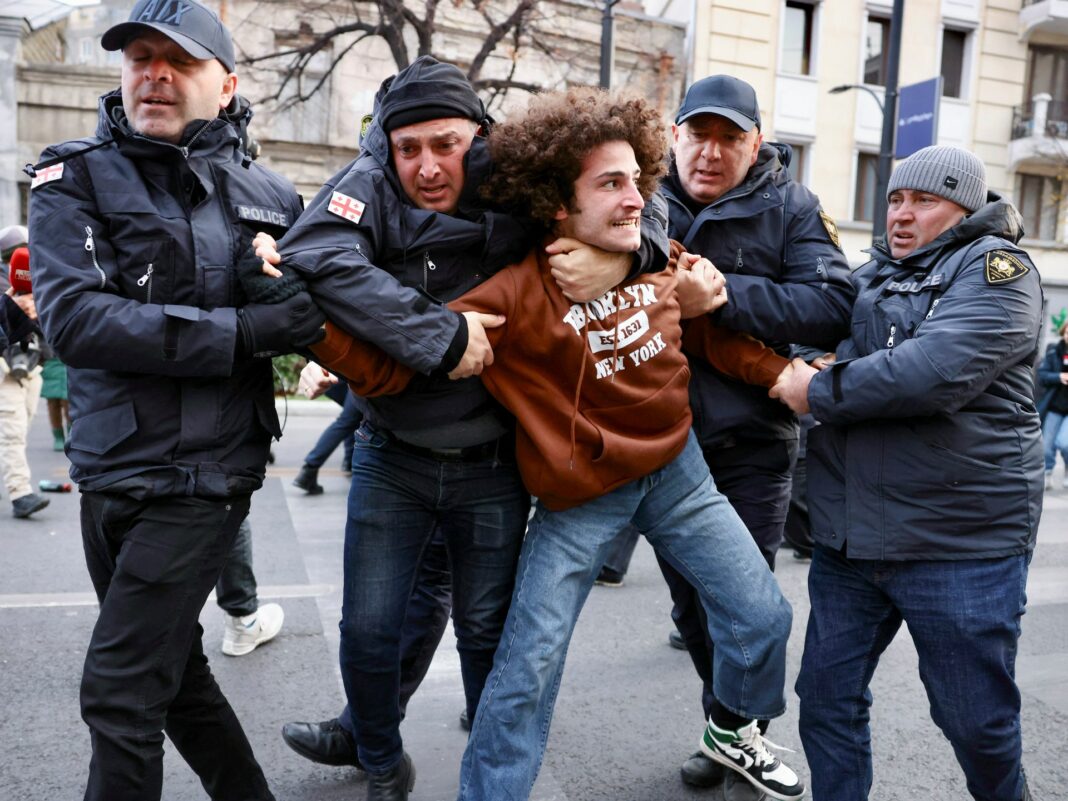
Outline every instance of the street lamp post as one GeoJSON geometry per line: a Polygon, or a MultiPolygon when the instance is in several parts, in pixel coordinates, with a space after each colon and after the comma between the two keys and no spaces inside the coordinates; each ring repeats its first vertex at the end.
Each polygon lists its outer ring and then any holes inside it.
{"type": "Polygon", "coordinates": [[[602,33],[600,57],[600,88],[609,89],[611,85],[611,79],[613,55],[613,31],[614,25],[613,8],[621,0],[605,0],[602,15],[602,33]]]}
{"type": "Polygon", "coordinates": [[[898,102],[898,80],[904,0],[894,0],[890,25],[884,93],[885,103],[880,101],[878,94],[868,86],[853,84],[842,84],[829,89],[830,93],[837,94],[852,89],[864,90],[873,96],[882,114],[883,120],[875,190],[873,201],[873,242],[886,233],[887,189],[893,164],[898,102]]]}

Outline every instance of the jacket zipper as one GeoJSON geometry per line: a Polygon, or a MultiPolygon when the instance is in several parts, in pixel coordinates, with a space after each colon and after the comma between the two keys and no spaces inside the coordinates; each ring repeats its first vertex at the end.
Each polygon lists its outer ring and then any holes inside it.
{"type": "Polygon", "coordinates": [[[188,143],[184,146],[179,146],[184,158],[188,160],[190,151],[193,145],[196,141],[207,129],[210,126],[211,122],[210,120],[191,137],[188,143]]]}
{"type": "Polygon", "coordinates": [[[430,259],[428,250],[424,252],[423,269],[423,289],[429,293],[428,278],[428,271],[436,270],[436,264],[430,259]]]}
{"type": "Polygon", "coordinates": [[[886,348],[893,348],[895,339],[896,328],[896,324],[891,324],[889,332],[889,337],[886,344],[886,348]]]}
{"type": "Polygon", "coordinates": [[[87,252],[91,255],[92,262],[94,267],[100,275],[100,288],[103,289],[106,284],[106,276],[104,272],[100,267],[97,259],[93,234],[92,230],[90,226],[84,226],[87,236],[84,247],[87,252]]]}
{"type": "Polygon", "coordinates": [[[935,299],[931,307],[925,317],[924,320],[930,319],[940,301],[940,298],[935,299]]]}
{"type": "Polygon", "coordinates": [[[154,269],[153,263],[149,263],[145,274],[137,280],[137,284],[139,287],[147,285],[146,299],[146,303],[151,303],[152,291],[152,276],[154,269]]]}

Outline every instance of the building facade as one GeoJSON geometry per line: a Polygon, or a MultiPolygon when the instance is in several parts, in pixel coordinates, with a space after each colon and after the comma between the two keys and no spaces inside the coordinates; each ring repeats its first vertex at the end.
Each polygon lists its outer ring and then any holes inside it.
{"type": "MultiPolygon", "coordinates": [[[[1012,199],[1023,214],[1027,235],[1024,243],[1041,271],[1052,311],[1068,306],[1068,205],[1063,194],[1068,176],[1068,2],[1057,0],[975,0],[908,0],[904,5],[899,87],[942,76],[938,142],[972,149],[986,162],[990,187],[1012,199]]],[[[882,125],[882,112],[891,11],[891,2],[843,0],[695,0],[694,77],[726,71],[754,84],[762,105],[765,135],[794,146],[796,175],[819,195],[826,210],[837,220],[850,262],[861,263],[871,239],[872,202],[882,125]],[[829,90],[844,84],[854,88],[834,94],[829,90]]]]}
{"type": "MultiPolygon", "coordinates": [[[[396,60],[382,38],[360,36],[358,31],[338,36],[308,59],[302,74],[283,80],[292,56],[257,60],[267,54],[292,52],[315,41],[321,33],[347,21],[375,22],[376,4],[371,1],[329,3],[282,0],[204,0],[230,26],[238,53],[239,93],[252,100],[255,115],[249,131],[258,142],[263,163],[289,177],[309,199],[327,179],[356,155],[362,117],[371,113],[375,93],[384,78],[397,71],[396,60]]],[[[0,119],[0,127],[17,121],[17,131],[8,130],[8,137],[17,143],[17,167],[34,162],[42,149],[53,142],[90,135],[96,126],[97,97],[118,86],[121,54],[102,51],[99,37],[109,26],[126,19],[134,0],[107,0],[69,11],[62,19],[36,28],[21,20],[11,31],[19,38],[13,62],[8,62],[9,84],[16,98],[17,114],[0,119]]],[[[513,106],[525,104],[529,92],[515,88],[503,95],[496,87],[506,79],[533,88],[560,88],[576,84],[598,84],[602,5],[578,0],[537,0],[529,22],[518,35],[507,35],[487,58],[480,74],[488,83],[482,92],[494,116],[502,119],[513,106]]],[[[615,7],[614,85],[641,93],[655,101],[667,120],[678,106],[685,80],[686,24],[646,15],[641,4],[630,0],[615,7]]],[[[432,38],[434,54],[467,70],[486,39],[487,21],[504,21],[517,5],[513,0],[489,0],[481,4],[443,3],[437,6],[432,38]]],[[[29,176],[17,175],[16,215],[25,220],[29,176]]],[[[410,60],[416,57],[414,29],[406,32],[410,60]]],[[[0,86],[2,90],[4,61],[0,58],[0,86]]],[[[414,3],[416,15],[424,4],[414,3]]],[[[23,0],[29,3],[55,0],[23,0]]]]}

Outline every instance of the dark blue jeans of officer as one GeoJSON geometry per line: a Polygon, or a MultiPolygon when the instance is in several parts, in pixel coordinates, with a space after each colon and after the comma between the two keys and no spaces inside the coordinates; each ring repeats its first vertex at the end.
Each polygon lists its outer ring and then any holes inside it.
{"type": "Polygon", "coordinates": [[[437,528],[444,537],[452,570],[453,615],[468,713],[472,720],[505,622],[530,501],[511,455],[511,435],[483,448],[467,449],[462,455],[434,455],[398,442],[365,422],[356,433],[345,545],[340,657],[343,681],[356,724],[357,750],[365,769],[377,774],[391,769],[402,757],[399,702],[401,633],[408,604],[423,555],[437,528]]]}
{"type": "Polygon", "coordinates": [[[241,617],[255,613],[258,608],[257,584],[252,565],[252,531],[246,518],[240,526],[228,557],[216,585],[216,597],[218,606],[230,616],[241,617]]]}
{"type": "MultiPolygon", "coordinates": [[[[781,543],[791,496],[791,477],[798,446],[797,440],[739,440],[730,448],[703,448],[703,454],[717,487],[727,498],[750,532],[772,570],[775,566],[775,555],[781,543]]],[[[673,602],[672,617],[684,641],[696,669],[703,682],[702,701],[705,719],[710,715],[716,702],[712,691],[713,677],[714,645],[709,637],[705,611],[695,590],[671,565],[658,558],[659,565],[669,588],[673,602]]]]}
{"type": "MultiPolygon", "coordinates": [[[[428,670],[446,627],[451,609],[451,575],[444,538],[439,530],[435,532],[426,550],[407,609],[401,636],[399,707],[401,719],[405,716],[407,703],[420,685],[428,670]]],[[[355,738],[356,726],[350,708],[347,704],[338,718],[340,725],[355,738]]]]}
{"type": "Polygon", "coordinates": [[[304,458],[304,463],[312,467],[321,468],[339,444],[343,444],[345,456],[342,464],[351,465],[351,455],[353,448],[353,436],[362,419],[362,412],[354,395],[346,390],[342,400],[342,408],[335,420],[323,431],[316,443],[304,458]]]}
{"type": "Polygon", "coordinates": [[[101,608],[87,652],[81,688],[81,715],[90,728],[93,752],[85,798],[95,801],[148,801],[162,797],[164,731],[200,779],[211,798],[220,801],[274,800],[238,719],[214,679],[203,651],[199,614],[231,550],[238,527],[249,511],[249,496],[215,499],[180,496],[142,500],[96,492],[82,495],[81,524],[87,565],[101,608]]]}
{"type": "Polygon", "coordinates": [[[873,700],[869,685],[881,655],[905,622],[919,657],[919,672],[929,700],[932,718],[951,744],[966,777],[968,791],[976,801],[1019,801],[1023,798],[1022,747],[1020,720],[1021,697],[1015,682],[1015,663],[1030,555],[954,561],[882,561],[849,559],[836,550],[815,546],[808,583],[811,608],[801,668],[795,688],[800,698],[799,730],[811,772],[813,797],[822,801],[855,801],[868,798],[873,779],[869,714],[873,700]]]}

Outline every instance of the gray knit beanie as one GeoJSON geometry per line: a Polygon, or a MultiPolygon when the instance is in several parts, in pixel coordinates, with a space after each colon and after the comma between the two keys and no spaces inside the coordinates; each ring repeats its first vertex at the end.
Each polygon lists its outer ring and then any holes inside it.
{"type": "Polygon", "coordinates": [[[987,187],[984,164],[976,155],[963,149],[951,146],[929,146],[918,151],[899,163],[893,171],[888,184],[887,196],[900,188],[928,192],[953,201],[972,213],[986,203],[987,187]]]}
{"type": "Polygon", "coordinates": [[[5,263],[9,260],[12,253],[16,248],[27,245],[28,241],[28,231],[26,227],[21,225],[11,225],[0,230],[0,259],[5,263]]]}

